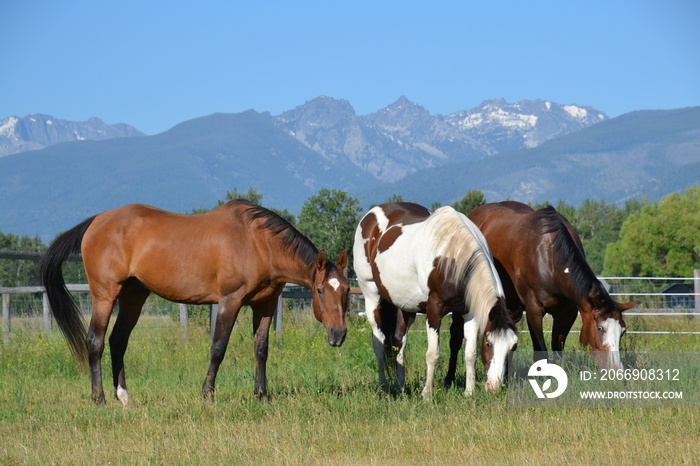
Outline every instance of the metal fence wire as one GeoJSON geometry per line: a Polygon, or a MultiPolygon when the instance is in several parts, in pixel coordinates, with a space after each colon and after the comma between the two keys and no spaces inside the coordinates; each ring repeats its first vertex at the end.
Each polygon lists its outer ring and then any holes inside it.
{"type": "MultiPolygon", "coordinates": [[[[601,281],[612,296],[619,301],[640,300],[641,304],[632,310],[625,312],[625,316],[686,316],[690,318],[700,317],[700,295],[695,291],[700,281],[700,271],[696,271],[696,277],[600,277],[601,281]]],[[[3,331],[5,335],[19,328],[28,331],[51,331],[54,327],[46,298],[42,287],[0,288],[2,296],[2,307],[3,331]]],[[[189,305],[185,307],[152,294],[144,305],[142,315],[159,316],[177,321],[192,320],[210,323],[213,315],[211,305],[189,305]]],[[[301,287],[291,286],[286,288],[278,308],[279,316],[293,317],[312,314],[311,292],[301,287]]],[[[69,289],[87,320],[92,313],[92,304],[87,285],[69,285],[69,289]]],[[[354,291],[350,296],[349,309],[350,315],[364,315],[364,300],[355,283],[351,282],[354,291]]],[[[668,331],[663,328],[653,328],[645,331],[668,331]]]]}

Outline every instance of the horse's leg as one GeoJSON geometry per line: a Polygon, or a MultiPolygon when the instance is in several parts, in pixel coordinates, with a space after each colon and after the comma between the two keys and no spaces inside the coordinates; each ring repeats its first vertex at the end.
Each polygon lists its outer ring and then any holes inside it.
{"type": "Polygon", "coordinates": [[[529,332],[532,340],[534,353],[533,356],[535,361],[548,358],[548,353],[542,328],[542,324],[545,308],[536,302],[530,302],[526,304],[526,316],[529,332]]]}
{"type": "MultiPolygon", "coordinates": [[[[474,393],[475,385],[475,377],[477,353],[478,327],[474,317],[463,324],[463,331],[465,346],[464,350],[466,379],[465,388],[465,396],[469,396],[474,393]]],[[[464,321],[463,315],[462,320],[464,321]]]]}
{"type": "Polygon", "coordinates": [[[401,392],[405,392],[405,360],[404,355],[407,342],[407,334],[410,327],[415,320],[416,314],[400,311],[403,318],[399,325],[397,326],[396,339],[401,342],[399,351],[396,357],[396,362],[397,366],[396,370],[398,387],[401,392]]]}
{"type": "Polygon", "coordinates": [[[277,299],[272,301],[252,306],[253,314],[254,350],[256,362],[255,369],[255,381],[254,392],[255,396],[262,400],[267,400],[266,375],[266,365],[268,354],[269,332],[270,325],[277,305],[277,299]]]}
{"type": "Polygon", "coordinates": [[[214,401],[215,382],[219,367],[224,358],[232,329],[239,312],[242,305],[242,301],[239,294],[235,293],[220,298],[219,304],[219,308],[215,325],[214,334],[211,344],[210,355],[210,363],[202,390],[203,395],[206,400],[214,401]]]}
{"type": "Polygon", "coordinates": [[[362,288],[363,293],[365,297],[365,312],[372,331],[372,346],[376,359],[378,367],[379,390],[388,391],[385,369],[384,345],[386,338],[381,329],[381,318],[380,297],[379,292],[376,286],[373,282],[364,282],[362,288]]]}
{"type": "Polygon", "coordinates": [[[444,382],[445,388],[450,388],[454,382],[456,374],[456,369],[458,354],[464,340],[464,318],[456,312],[452,312],[452,323],[450,327],[450,353],[447,373],[444,382]]]}
{"type": "Polygon", "coordinates": [[[115,396],[126,408],[129,400],[125,379],[124,362],[124,356],[128,343],[129,337],[140,316],[142,307],[150,292],[140,282],[134,281],[127,281],[123,287],[118,298],[119,306],[119,310],[115,324],[109,339],[112,362],[112,366],[114,389],[115,396]]]}
{"type": "Polygon", "coordinates": [[[422,392],[423,399],[426,400],[432,397],[433,384],[435,369],[440,357],[439,334],[442,317],[443,304],[439,299],[431,293],[429,296],[426,311],[426,324],[428,347],[426,354],[427,373],[425,386],[422,392]]]}
{"type": "Polygon", "coordinates": [[[567,306],[565,305],[560,307],[557,311],[552,313],[553,317],[553,321],[552,340],[551,344],[555,359],[561,359],[566,339],[577,317],[578,313],[576,306],[567,306]]]}
{"type": "Polygon", "coordinates": [[[104,344],[106,332],[119,289],[117,288],[112,292],[100,292],[96,291],[91,287],[93,310],[88,332],[86,338],[86,345],[91,378],[92,400],[98,404],[106,404],[102,381],[102,376],[101,359],[104,349],[104,344]]]}

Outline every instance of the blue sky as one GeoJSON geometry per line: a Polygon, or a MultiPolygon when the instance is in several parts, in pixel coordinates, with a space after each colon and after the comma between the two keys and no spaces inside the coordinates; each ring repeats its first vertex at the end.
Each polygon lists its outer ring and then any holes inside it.
{"type": "Polygon", "coordinates": [[[700,105],[700,2],[693,0],[481,1],[318,1],[254,2],[201,0],[188,5],[170,1],[32,1],[6,0],[0,6],[0,39],[4,45],[0,61],[0,118],[43,112],[67,120],[84,120],[95,115],[109,123],[129,123],[148,134],[157,134],[183,121],[217,112],[268,111],[275,115],[321,95],[349,100],[359,115],[375,112],[403,95],[434,113],[446,114],[475,107],[484,100],[502,97],[511,102],[524,99],[542,99],[564,104],[590,105],[613,117],[634,110],[675,108],[700,105]]]}

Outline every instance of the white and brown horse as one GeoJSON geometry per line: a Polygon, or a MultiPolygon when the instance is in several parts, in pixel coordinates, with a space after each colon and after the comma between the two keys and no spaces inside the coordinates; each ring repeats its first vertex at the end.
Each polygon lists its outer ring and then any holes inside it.
{"type": "Polygon", "coordinates": [[[485,239],[476,226],[465,216],[448,207],[441,208],[431,215],[425,207],[411,203],[387,203],[373,208],[362,218],[355,232],[354,245],[354,266],[365,301],[366,311],[373,333],[373,348],[378,362],[380,387],[387,389],[385,370],[385,350],[391,355],[395,355],[397,380],[400,390],[405,386],[404,352],[407,332],[417,313],[425,313],[428,339],[427,361],[427,377],[423,393],[424,398],[431,397],[435,369],[440,355],[439,332],[442,318],[450,312],[460,314],[464,320],[466,376],[465,395],[471,395],[475,386],[475,367],[478,333],[482,333],[482,357],[487,373],[486,390],[497,389],[503,383],[508,358],[517,345],[517,336],[510,314],[506,308],[504,294],[485,239]]]}
{"type": "Polygon", "coordinates": [[[329,345],[341,346],[345,338],[348,286],[345,274],[347,255],[343,249],[335,265],[304,236],[285,220],[269,210],[238,199],[202,215],[182,215],[139,204],[128,205],[91,217],[57,238],[42,259],[40,270],[53,314],[76,356],[90,365],[93,401],[105,404],[101,365],[107,328],[115,303],[119,302],[119,311],[110,339],[115,396],[124,404],[128,404],[124,367],[124,356],[130,335],[139,318],[145,300],[151,292],[174,302],[194,304],[218,303],[219,311],[211,344],[210,363],[202,390],[205,398],[213,399],[217,372],[224,357],[232,329],[242,305],[250,305],[253,313],[254,348],[256,363],[254,394],[261,398],[267,398],[266,373],[269,327],[278,299],[287,281],[302,285],[312,289],[314,315],[327,329],[329,345]],[[87,335],[80,311],[65,287],[61,266],[70,255],[81,250],[93,304],[92,317],[87,335]]]}

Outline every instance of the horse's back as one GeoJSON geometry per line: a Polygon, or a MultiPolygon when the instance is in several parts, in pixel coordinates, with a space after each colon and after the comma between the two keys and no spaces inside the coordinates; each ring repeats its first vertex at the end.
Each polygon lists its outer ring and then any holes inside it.
{"type": "Polygon", "coordinates": [[[190,215],[178,214],[142,204],[130,204],[98,214],[83,239],[83,254],[89,256],[95,253],[100,254],[103,249],[113,249],[120,246],[124,248],[124,252],[133,255],[145,254],[159,247],[168,247],[175,256],[180,252],[186,252],[186,249],[178,249],[178,243],[189,244],[199,241],[198,247],[206,247],[206,237],[216,238],[232,227],[232,223],[214,211],[199,215],[190,215]]]}
{"type": "Polygon", "coordinates": [[[156,293],[174,301],[216,301],[220,285],[219,277],[224,271],[228,277],[233,275],[232,271],[223,269],[234,267],[243,268],[246,249],[250,247],[247,235],[237,227],[242,227],[241,220],[220,208],[205,214],[195,215],[178,214],[142,204],[131,204],[99,214],[85,235],[82,245],[83,257],[87,275],[92,287],[107,286],[123,282],[132,276],[156,293]],[[233,256],[239,256],[241,264],[232,264],[229,259],[233,256]]]}
{"type": "Polygon", "coordinates": [[[427,244],[422,237],[425,231],[424,222],[431,214],[428,210],[416,204],[406,203],[386,203],[373,208],[361,220],[356,230],[354,247],[355,269],[363,291],[367,290],[366,283],[373,282],[382,290],[383,297],[404,310],[418,310],[418,304],[427,298],[427,274],[422,271],[426,268],[422,262],[430,263],[425,253],[427,244]]]}
{"type": "Polygon", "coordinates": [[[529,205],[514,201],[502,201],[504,202],[484,204],[475,208],[468,214],[468,218],[483,231],[483,227],[495,222],[506,226],[521,222],[528,218],[535,211],[529,205]]]}

